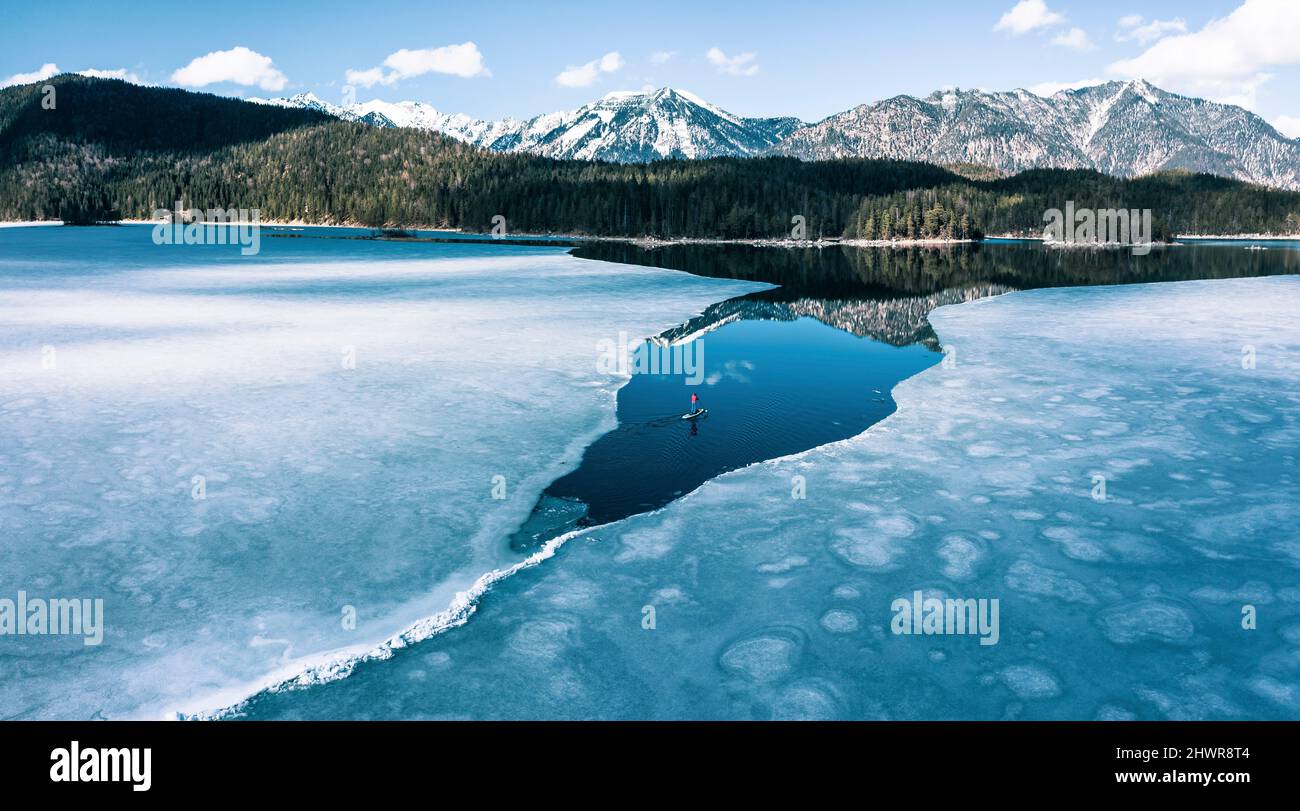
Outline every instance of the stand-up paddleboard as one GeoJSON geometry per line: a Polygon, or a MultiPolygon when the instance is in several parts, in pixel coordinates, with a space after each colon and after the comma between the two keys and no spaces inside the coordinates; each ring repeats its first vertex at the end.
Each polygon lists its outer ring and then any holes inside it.
{"type": "Polygon", "coordinates": [[[700,408],[687,414],[682,415],[681,419],[686,420],[693,420],[699,418],[708,412],[705,408],[700,408]]]}

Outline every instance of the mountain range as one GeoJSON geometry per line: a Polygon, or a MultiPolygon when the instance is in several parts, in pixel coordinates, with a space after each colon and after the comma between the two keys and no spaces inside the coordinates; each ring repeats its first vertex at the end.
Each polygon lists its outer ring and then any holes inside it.
{"type": "Polygon", "coordinates": [[[666,87],[652,92],[616,92],[575,110],[540,115],[530,119],[479,120],[462,114],[446,114],[423,102],[387,102],[376,100],[344,106],[332,105],[307,92],[285,99],[249,99],[263,103],[313,109],[344,119],[382,126],[406,127],[440,132],[471,144],[503,152],[524,152],[558,159],[603,160],[619,162],[643,162],[665,158],[692,159],[763,154],[804,125],[796,118],[743,118],[727,112],[686,91],[666,87]]]}
{"type": "Polygon", "coordinates": [[[425,103],[372,101],[343,106],[329,104],[309,93],[281,99],[249,99],[265,104],[312,109],[340,118],[378,126],[431,130],[499,152],[523,152],[554,158],[632,163],[668,158],[688,159],[782,155],[803,159],[874,158],[922,161],[941,165],[974,164],[1009,174],[1032,168],[1091,169],[1127,178],[1170,169],[1187,169],[1290,190],[1300,189],[1300,139],[1287,139],[1264,120],[1243,108],[1166,92],[1141,79],[1060,91],[1046,98],[1027,91],[943,90],[923,98],[901,95],[857,107],[810,124],[793,117],[749,118],[734,115],[688,92],[666,87],[650,92],[615,92],[581,108],[523,119],[481,120],[462,114],[446,114],[425,103]]]}
{"type": "Polygon", "coordinates": [[[806,127],[780,138],[780,120],[754,130],[748,120],[713,111],[676,91],[614,96],[579,113],[556,115],[561,137],[575,131],[571,122],[587,117],[586,135],[605,127],[600,140],[558,139],[571,154],[595,155],[640,118],[646,127],[680,123],[642,115],[647,103],[666,116],[676,106],[709,125],[700,132],[682,124],[669,133],[642,131],[650,153],[662,139],[675,135],[677,154],[722,151],[756,156],[626,162],[544,158],[518,146],[548,128],[541,121],[495,134],[466,118],[444,117],[414,105],[338,110],[299,103],[255,104],[240,99],[64,73],[41,82],[0,89],[0,221],[59,220],[75,223],[148,218],[178,200],[195,209],[257,208],[264,222],[346,223],[377,227],[421,227],[483,231],[504,216],[512,233],[707,239],[787,239],[799,217],[807,224],[806,236],[870,240],[963,239],[989,234],[1041,232],[1044,212],[1073,200],[1082,207],[1152,209],[1155,238],[1178,234],[1295,234],[1300,232],[1300,192],[1274,189],[1204,173],[1161,171],[1129,179],[1090,169],[1035,168],[1008,175],[964,165],[959,172],[929,162],[872,158],[806,160],[770,153],[806,127]],[[461,138],[415,126],[423,113],[423,126],[459,131],[461,138]],[[496,151],[467,144],[467,138],[496,144],[496,151]],[[745,146],[751,138],[773,146],[745,146]]]}

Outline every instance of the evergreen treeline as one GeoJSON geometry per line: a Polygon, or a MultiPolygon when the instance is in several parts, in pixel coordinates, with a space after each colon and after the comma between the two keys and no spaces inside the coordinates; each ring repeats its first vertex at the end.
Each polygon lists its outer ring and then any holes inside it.
{"type": "Polygon", "coordinates": [[[1300,193],[1268,189],[1216,176],[1183,172],[1165,172],[1133,179],[1116,178],[1087,170],[1030,170],[1008,178],[975,182],[970,181],[867,197],[858,208],[848,233],[861,239],[978,239],[983,234],[1043,235],[1045,211],[1064,208],[1069,200],[1078,208],[1152,210],[1152,238],[1158,241],[1182,234],[1300,233],[1300,193]]]}
{"type": "Polygon", "coordinates": [[[972,217],[974,200],[977,196],[969,185],[951,185],[928,189],[916,189],[885,195],[873,195],[863,200],[848,227],[848,234],[860,239],[872,240],[959,239],[979,239],[982,235],[981,230],[972,217]]]}
{"type": "Polygon", "coordinates": [[[1095,209],[1152,209],[1156,239],[1183,234],[1300,233],[1300,193],[1271,189],[1211,175],[1174,170],[1132,179],[1121,179],[1088,170],[1033,170],[978,186],[991,194],[978,196],[971,215],[979,219],[986,233],[1012,232],[1026,229],[1041,235],[1044,211],[1049,208],[1063,209],[1066,200],[1073,200],[1077,206],[1095,209]]]}
{"type": "Polygon", "coordinates": [[[1037,170],[1007,178],[970,180],[939,167],[920,163],[868,160],[802,162],[791,158],[671,160],[640,164],[567,161],[488,152],[434,133],[341,122],[311,111],[252,104],[205,94],[137,86],[118,81],[63,76],[50,80],[57,93],[54,109],[42,106],[42,84],[0,90],[0,219],[63,219],[78,222],[118,218],[144,218],[181,200],[187,208],[258,208],[263,220],[356,223],[378,227],[420,225],[486,231],[497,213],[506,217],[509,231],[639,236],[743,238],[788,237],[796,214],[805,217],[808,238],[978,238],[982,233],[1041,233],[1043,212],[1072,200],[1081,208],[1153,208],[1158,233],[1300,231],[1300,195],[1208,176],[1171,173],[1125,181],[1088,171],[1037,170]]]}

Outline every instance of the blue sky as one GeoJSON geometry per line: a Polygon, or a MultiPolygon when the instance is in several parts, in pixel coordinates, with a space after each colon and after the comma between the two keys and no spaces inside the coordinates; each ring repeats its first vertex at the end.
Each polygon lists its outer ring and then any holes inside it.
{"type": "Polygon", "coordinates": [[[307,90],[337,104],[350,85],[358,99],[421,100],[447,111],[487,118],[520,117],[579,106],[610,91],[667,85],[684,88],[740,115],[795,115],[809,121],[899,93],[923,95],[948,86],[1006,89],[1142,76],[1167,89],[1242,104],[1300,136],[1300,0],[1091,0],[909,0],[905,2],[698,2],[403,2],[227,2],[214,6],[100,1],[9,4],[0,36],[0,81],[33,81],[55,65],[62,71],[99,70],[154,84],[181,86],[229,95],[281,96],[307,90]]]}

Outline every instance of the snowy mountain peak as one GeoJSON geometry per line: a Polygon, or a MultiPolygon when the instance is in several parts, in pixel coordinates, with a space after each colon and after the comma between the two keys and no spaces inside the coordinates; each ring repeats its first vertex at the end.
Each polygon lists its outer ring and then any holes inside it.
{"type": "Polygon", "coordinates": [[[286,107],[294,107],[315,110],[329,115],[347,120],[355,120],[359,117],[347,108],[325,102],[311,92],[303,92],[287,98],[267,99],[251,97],[247,101],[255,103],[286,107]]]}
{"type": "Polygon", "coordinates": [[[1151,103],[1158,103],[1161,96],[1166,94],[1163,91],[1151,84],[1144,79],[1136,79],[1128,82],[1127,88],[1138,94],[1151,103]]]}
{"type": "Polygon", "coordinates": [[[794,132],[772,151],[805,159],[864,157],[923,161],[937,164],[972,163],[1012,173],[1032,168],[1088,168],[1119,176],[1134,176],[1172,168],[1203,172],[1289,189],[1300,189],[1300,146],[1280,135],[1261,119],[1242,108],[1169,93],[1142,79],[1061,90],[1046,99],[1029,92],[940,91],[922,99],[898,96],[841,113],[794,132]]]}
{"type": "Polygon", "coordinates": [[[637,91],[612,91],[596,102],[579,109],[611,108],[622,109],[632,107],[642,108],[646,110],[661,110],[669,113],[694,114],[696,108],[733,122],[738,122],[743,120],[689,92],[665,86],[657,89],[645,89],[637,91]]]}

